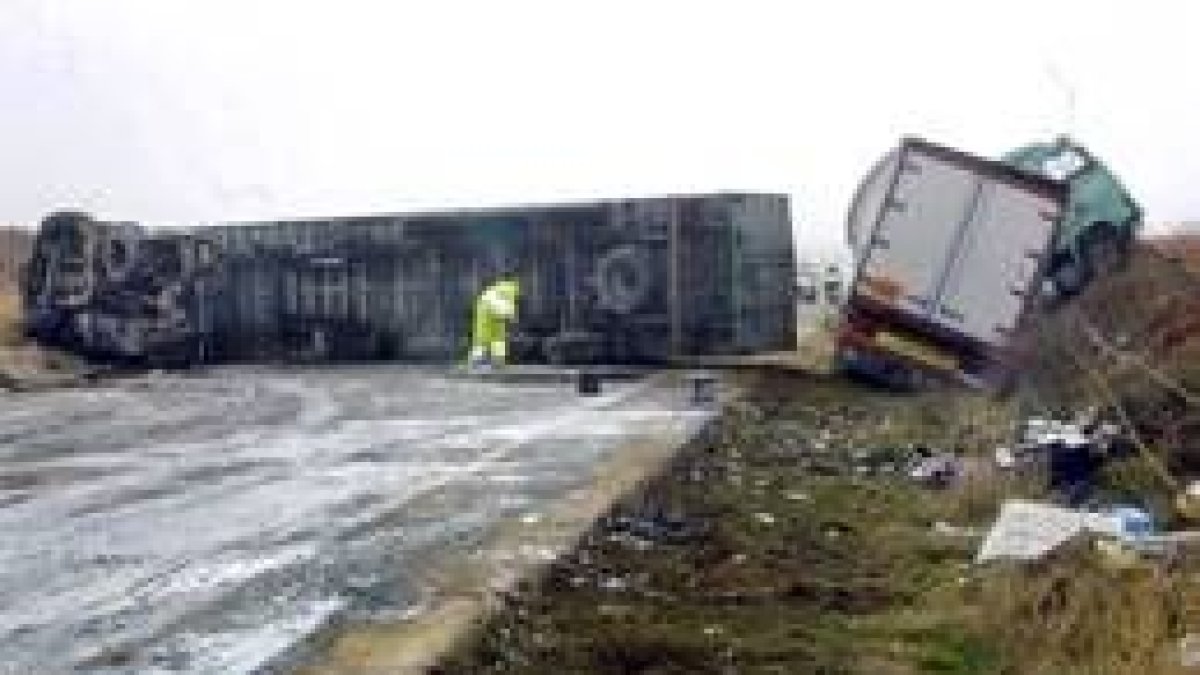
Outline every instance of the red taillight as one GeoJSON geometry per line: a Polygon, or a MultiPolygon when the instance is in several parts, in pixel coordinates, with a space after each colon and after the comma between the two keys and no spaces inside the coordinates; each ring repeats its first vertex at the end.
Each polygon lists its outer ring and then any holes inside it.
{"type": "Polygon", "coordinates": [[[878,325],[874,322],[860,315],[850,314],[843,320],[841,328],[842,332],[852,333],[867,338],[872,337],[878,330],[878,325]]]}
{"type": "Polygon", "coordinates": [[[878,330],[877,324],[860,316],[850,314],[845,317],[838,328],[836,340],[840,347],[854,346],[867,347],[871,345],[873,337],[878,330]]]}

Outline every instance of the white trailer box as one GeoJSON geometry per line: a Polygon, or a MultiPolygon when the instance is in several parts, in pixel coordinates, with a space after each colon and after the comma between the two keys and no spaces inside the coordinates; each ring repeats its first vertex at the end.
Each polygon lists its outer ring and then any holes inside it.
{"type": "Polygon", "coordinates": [[[838,337],[839,363],[848,370],[905,385],[917,384],[929,376],[947,377],[973,384],[996,384],[1007,380],[1015,363],[1017,335],[1030,300],[1038,293],[1042,275],[1067,200],[1067,185],[918,139],[906,139],[872,169],[857,192],[848,218],[848,240],[855,254],[855,272],[838,337]]]}

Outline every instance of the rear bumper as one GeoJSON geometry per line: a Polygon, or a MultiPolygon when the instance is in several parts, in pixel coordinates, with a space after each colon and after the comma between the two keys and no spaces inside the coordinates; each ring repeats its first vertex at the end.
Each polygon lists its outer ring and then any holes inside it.
{"type": "Polygon", "coordinates": [[[894,330],[889,326],[875,326],[870,332],[856,331],[844,322],[836,341],[836,361],[839,368],[847,373],[897,386],[912,388],[931,382],[964,384],[973,388],[992,389],[1001,387],[1010,377],[1013,369],[1010,361],[990,355],[981,355],[978,351],[955,349],[954,345],[938,344],[908,333],[894,330]]]}

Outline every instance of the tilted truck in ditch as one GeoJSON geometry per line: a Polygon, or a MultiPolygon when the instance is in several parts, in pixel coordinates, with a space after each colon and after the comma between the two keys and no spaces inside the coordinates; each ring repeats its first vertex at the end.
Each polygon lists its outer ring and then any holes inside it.
{"type": "Polygon", "coordinates": [[[837,360],[844,370],[905,387],[917,386],[931,379],[947,379],[994,388],[1010,381],[1020,357],[1020,332],[1028,310],[1038,297],[1070,298],[1094,278],[1122,262],[1141,224],[1141,210],[1117,179],[1085,148],[1065,137],[1050,143],[1028,145],[1006,155],[1003,161],[991,161],[917,139],[907,139],[875,165],[857,191],[848,217],[847,236],[855,257],[855,273],[837,337],[837,360]]]}
{"type": "Polygon", "coordinates": [[[453,362],[467,355],[472,302],[481,289],[500,274],[516,274],[523,290],[511,348],[517,361],[548,363],[666,363],[678,358],[785,350],[795,344],[795,308],[790,291],[795,275],[789,200],[782,195],[725,193],[556,205],[155,229],[133,224],[99,222],[82,213],[55,213],[44,220],[25,274],[24,299],[28,330],[36,339],[102,360],[157,365],[250,361],[413,360],[453,362]]]}

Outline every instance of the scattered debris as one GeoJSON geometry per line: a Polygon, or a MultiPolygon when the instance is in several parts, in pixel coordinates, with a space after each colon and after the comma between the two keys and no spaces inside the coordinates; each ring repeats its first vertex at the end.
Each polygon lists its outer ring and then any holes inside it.
{"type": "Polygon", "coordinates": [[[1090,447],[1102,452],[1111,452],[1122,448],[1126,432],[1121,425],[1099,419],[1099,413],[1092,408],[1077,413],[1073,421],[1066,421],[1035,417],[1027,419],[1024,424],[1021,436],[1021,445],[1024,450],[1046,449],[1063,446],[1071,448],[1090,447]]]}
{"type": "Polygon", "coordinates": [[[1070,447],[1079,447],[1089,445],[1090,441],[1078,424],[1062,422],[1054,420],[1041,418],[1030,418],[1025,422],[1024,437],[1025,443],[1036,447],[1048,447],[1058,445],[1062,445],[1070,447]]]}
{"type": "Polygon", "coordinates": [[[908,474],[911,479],[927,486],[937,488],[943,488],[949,486],[953,480],[962,473],[962,462],[957,456],[946,453],[942,453],[927,457],[918,461],[909,469],[908,474]]]}
{"type": "MultiPolygon", "coordinates": [[[[552,649],[531,648],[527,637],[500,640],[492,628],[470,657],[489,664],[498,644],[513,646],[542,669],[509,666],[509,672],[560,672],[566,662],[588,664],[572,672],[644,671],[707,672],[727,643],[737,648],[734,672],[843,672],[867,663],[871,672],[931,672],[935,658],[959,664],[966,649],[974,665],[953,672],[1021,672],[1027,656],[1052,664],[1037,672],[1076,672],[1060,668],[1058,626],[1080,626],[1079,673],[1113,655],[1174,648],[1179,635],[1163,622],[1123,635],[1132,613],[1145,611],[1169,618],[1177,595],[1141,593],[1161,578],[1170,590],[1182,582],[1187,557],[1172,554],[1189,540],[1154,534],[1148,512],[1125,506],[1092,513],[1053,505],[1040,480],[1051,453],[1026,438],[1011,409],[996,410],[988,403],[936,398],[936,411],[916,410],[912,401],[869,393],[846,405],[840,383],[828,382],[802,391],[830,404],[812,411],[788,398],[722,418],[715,445],[686,455],[597,524],[588,566],[571,558],[555,563],[545,594],[530,599],[532,632],[551,625],[552,649]],[[981,516],[1005,494],[1025,495],[1035,531],[1015,554],[1003,539],[1004,517],[991,532],[981,516]],[[596,606],[618,602],[632,608],[620,621],[595,616],[596,606]],[[977,553],[982,560],[1046,558],[1037,565],[974,565],[977,553]],[[914,609],[935,622],[914,641],[910,627],[914,609]],[[760,627],[786,624],[792,639],[781,656],[777,634],[760,627]],[[1054,635],[1028,654],[1026,632],[1054,635]],[[951,489],[931,491],[925,484],[949,479],[951,489]],[[704,533],[690,542],[680,535],[692,528],[704,533]],[[1113,640],[1099,622],[1114,618],[1113,640]],[[957,419],[976,426],[965,431],[951,425],[957,419]],[[1001,461],[993,466],[991,453],[1002,446],[1001,461]],[[897,638],[914,649],[897,653],[897,638]],[[1111,587],[1112,602],[1095,599],[1111,587]],[[1145,606],[1125,601],[1145,596],[1145,606]]],[[[1123,494],[1130,504],[1159,506],[1158,495],[1141,496],[1134,482],[1124,492],[1110,492],[1107,470],[1096,476],[1098,495],[1123,494]]],[[[1103,423],[1083,421],[1078,434],[1092,440],[1103,423]]],[[[1070,430],[1048,440],[1073,444],[1070,430]]],[[[465,667],[445,672],[478,672],[465,667]]]]}
{"type": "Polygon", "coordinates": [[[1178,514],[1183,518],[1190,521],[1195,521],[1200,520],[1200,481],[1193,481],[1175,498],[1175,508],[1178,514]]]}
{"type": "Polygon", "coordinates": [[[1099,414],[1093,407],[1080,412],[1070,421],[1039,417],[1028,418],[1021,426],[1016,445],[997,447],[994,452],[994,463],[1002,469],[1013,470],[1028,466],[1045,467],[1050,489],[1069,505],[1078,506],[1088,502],[1092,496],[1098,473],[1108,461],[1130,455],[1134,448],[1123,427],[1114,423],[1100,420],[1099,414]]]}
{"type": "Polygon", "coordinates": [[[1097,473],[1103,465],[1103,460],[1090,446],[1084,445],[1078,446],[1062,445],[1053,447],[1048,453],[1049,481],[1050,489],[1061,496],[1068,505],[1077,506],[1084,504],[1092,495],[1097,473]]]}
{"type": "MultiPolygon", "coordinates": [[[[999,515],[980,548],[976,561],[983,562],[1005,558],[1012,560],[1036,560],[1081,534],[1090,534],[1115,539],[1117,544],[1138,552],[1161,548],[1165,540],[1155,535],[1153,516],[1145,509],[1129,506],[1116,506],[1102,512],[1088,512],[1041,503],[1015,500],[1004,502],[999,515]]],[[[1105,544],[1097,548],[1114,561],[1125,554],[1117,545],[1105,544]]]]}
{"type": "Polygon", "coordinates": [[[612,592],[618,592],[626,590],[629,586],[628,580],[620,577],[608,577],[601,580],[598,585],[600,589],[612,592]]]}
{"type": "Polygon", "coordinates": [[[936,521],[932,526],[932,531],[938,535],[953,538],[961,538],[968,539],[980,537],[981,533],[977,528],[954,525],[943,521],[936,521]]]}
{"type": "Polygon", "coordinates": [[[609,533],[610,540],[615,536],[617,540],[629,542],[640,541],[639,546],[656,543],[677,544],[693,540],[703,535],[706,530],[705,523],[676,514],[659,511],[651,515],[633,516],[619,516],[607,519],[605,528],[609,533]]]}
{"type": "Polygon", "coordinates": [[[846,523],[833,522],[824,524],[821,529],[824,535],[830,539],[837,539],[849,534],[854,530],[846,523]]]}
{"type": "Polygon", "coordinates": [[[1142,508],[1130,506],[1117,506],[1108,510],[1105,515],[1116,524],[1118,536],[1125,540],[1140,540],[1154,534],[1154,521],[1152,515],[1142,508]]]}
{"type": "Polygon", "coordinates": [[[608,535],[608,541],[619,544],[632,549],[640,551],[648,551],[655,547],[654,541],[624,532],[616,532],[608,535]]]}
{"type": "Polygon", "coordinates": [[[994,459],[997,466],[1003,469],[1013,469],[1017,464],[1017,457],[1009,447],[997,447],[994,453],[994,459]]]}
{"type": "Polygon", "coordinates": [[[1013,500],[1004,503],[999,516],[986,537],[976,557],[977,563],[1002,560],[1036,560],[1082,533],[1090,532],[1115,536],[1121,533],[1121,527],[1108,515],[1089,513],[1042,503],[1013,500]]]}

